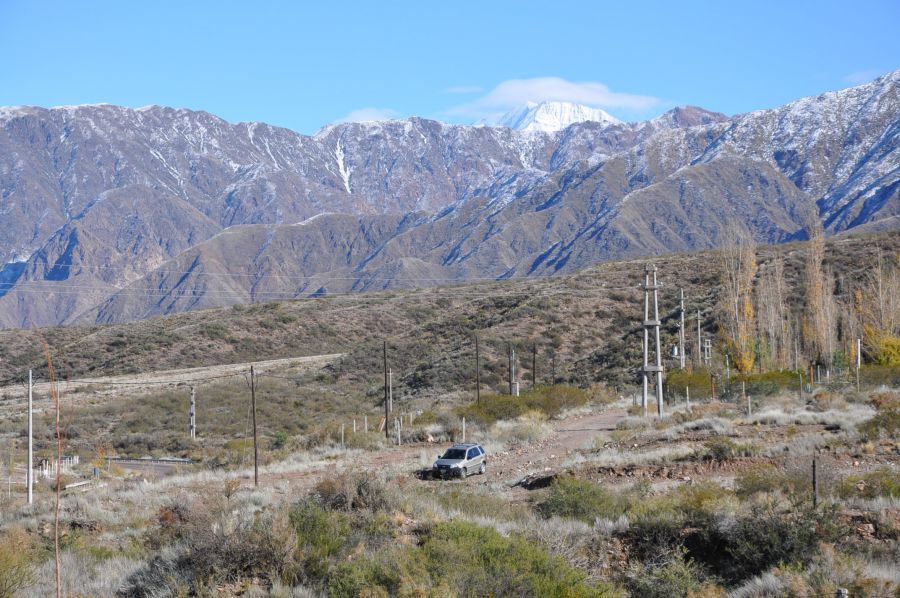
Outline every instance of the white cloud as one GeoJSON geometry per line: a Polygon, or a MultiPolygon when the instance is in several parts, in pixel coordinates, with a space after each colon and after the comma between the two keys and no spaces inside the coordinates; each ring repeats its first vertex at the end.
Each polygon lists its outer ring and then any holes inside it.
{"type": "Polygon", "coordinates": [[[443,92],[449,94],[469,94],[478,93],[484,90],[478,86],[453,86],[445,89],[443,92]]]}
{"type": "Polygon", "coordinates": [[[611,91],[608,86],[598,82],[575,82],[557,77],[539,77],[539,78],[507,80],[501,83],[488,93],[472,101],[453,107],[447,111],[448,115],[476,120],[493,121],[512,109],[522,105],[529,101],[535,102],[550,101],[566,101],[603,109],[622,109],[630,111],[644,111],[661,103],[656,97],[611,91]]]}
{"type": "Polygon", "coordinates": [[[342,123],[345,122],[364,122],[381,121],[395,119],[401,115],[394,109],[385,108],[367,107],[352,111],[336,122],[342,123]]]}
{"type": "Polygon", "coordinates": [[[843,82],[852,85],[859,85],[870,82],[884,73],[884,71],[879,69],[873,69],[869,68],[851,73],[843,77],[843,82]]]}

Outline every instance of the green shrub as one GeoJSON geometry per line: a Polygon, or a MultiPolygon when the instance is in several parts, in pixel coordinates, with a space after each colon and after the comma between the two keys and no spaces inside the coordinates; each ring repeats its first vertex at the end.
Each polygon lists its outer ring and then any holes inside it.
{"type": "Polygon", "coordinates": [[[24,589],[34,582],[32,559],[32,543],[26,532],[21,529],[11,529],[0,534],[0,596],[12,596],[17,590],[24,589]]]}
{"type": "Polygon", "coordinates": [[[349,542],[351,527],[351,519],[345,514],[329,511],[310,501],[302,501],[291,509],[289,516],[291,524],[296,533],[299,558],[306,577],[312,580],[319,580],[324,578],[349,542]]]}
{"type": "Polygon", "coordinates": [[[589,481],[579,479],[572,477],[560,477],[553,482],[545,499],[537,505],[537,510],[545,517],[558,516],[579,519],[592,524],[597,518],[616,519],[625,513],[627,506],[623,500],[618,496],[589,481]]]}
{"type": "Polygon", "coordinates": [[[787,495],[796,495],[811,492],[809,478],[800,478],[782,468],[777,468],[770,465],[765,465],[748,470],[738,475],[735,481],[736,492],[739,497],[746,498],[758,493],[769,493],[777,491],[787,495]]]}
{"type": "Polygon", "coordinates": [[[515,419],[529,411],[535,410],[552,417],[559,414],[562,410],[587,404],[588,398],[588,393],[581,389],[566,385],[554,385],[552,386],[538,386],[523,393],[518,397],[500,394],[483,394],[479,402],[470,404],[458,410],[459,415],[486,424],[492,424],[499,420],[508,420],[515,419]]]}
{"type": "Polygon", "coordinates": [[[888,467],[883,467],[873,471],[858,475],[848,477],[842,480],[838,487],[838,494],[843,498],[860,497],[865,498],[888,497],[900,497],[900,472],[888,467]]]}
{"type": "Polygon", "coordinates": [[[797,563],[806,564],[818,553],[820,541],[832,542],[838,539],[843,532],[838,523],[836,509],[832,507],[816,511],[810,507],[791,513],[785,513],[778,510],[774,502],[763,505],[754,505],[748,515],[738,519],[732,527],[722,534],[724,552],[728,557],[724,567],[730,580],[742,580],[759,574],[778,563],[790,564],[797,563]]]}
{"type": "Polygon", "coordinates": [[[449,522],[438,524],[423,532],[418,546],[411,546],[341,564],[329,575],[327,587],[330,596],[389,596],[400,595],[517,596],[580,597],[617,595],[609,587],[588,585],[583,574],[558,557],[551,556],[545,549],[521,536],[505,537],[492,528],[478,526],[467,522],[449,522]]]}
{"type": "Polygon", "coordinates": [[[684,549],[679,548],[672,551],[651,563],[633,562],[625,574],[626,585],[632,596],[639,596],[643,598],[669,598],[679,596],[689,596],[692,592],[696,592],[704,586],[703,578],[705,577],[702,570],[694,561],[687,557],[684,549]]]}
{"type": "Polygon", "coordinates": [[[650,507],[636,514],[632,519],[625,535],[626,540],[631,548],[631,552],[641,561],[657,561],[683,544],[682,530],[687,526],[687,521],[683,514],[670,508],[662,508],[650,507]]]}
{"type": "Polygon", "coordinates": [[[276,432],[272,442],[272,449],[277,450],[284,448],[289,438],[288,434],[283,431],[276,432]]]}
{"type": "Polygon", "coordinates": [[[752,456],[753,452],[752,446],[744,444],[739,444],[725,437],[718,436],[712,438],[705,443],[705,458],[719,462],[724,462],[737,457],[747,457],[752,456]]]}
{"type": "Polygon", "coordinates": [[[872,418],[858,425],[859,432],[866,438],[872,440],[876,440],[882,438],[896,438],[900,432],[900,409],[888,409],[880,411],[872,418]]]}

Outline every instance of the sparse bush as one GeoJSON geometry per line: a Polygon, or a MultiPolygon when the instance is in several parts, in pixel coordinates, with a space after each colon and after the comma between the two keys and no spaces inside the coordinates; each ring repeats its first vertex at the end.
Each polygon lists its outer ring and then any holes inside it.
{"type": "Polygon", "coordinates": [[[850,498],[855,497],[866,498],[889,497],[900,497],[900,472],[889,467],[884,467],[859,475],[850,476],[842,480],[838,486],[838,494],[843,498],[850,498]]]}
{"type": "Polygon", "coordinates": [[[479,402],[473,403],[458,410],[458,414],[485,424],[491,424],[499,420],[508,420],[515,419],[532,410],[541,412],[551,417],[555,416],[565,409],[585,405],[588,400],[587,392],[575,387],[563,385],[541,386],[528,390],[518,397],[509,395],[483,394],[479,402]]]}
{"type": "Polygon", "coordinates": [[[393,496],[388,491],[383,481],[370,472],[342,472],[342,473],[321,479],[315,486],[316,500],[323,506],[331,510],[348,511],[368,510],[373,511],[385,511],[395,508],[396,504],[393,496]]]}
{"type": "Polygon", "coordinates": [[[739,444],[725,437],[715,437],[705,443],[705,455],[707,459],[719,462],[724,462],[737,457],[748,457],[753,455],[753,447],[746,444],[739,444]]]}
{"type": "Polygon", "coordinates": [[[632,596],[638,596],[644,598],[663,598],[696,596],[704,587],[704,575],[702,569],[694,561],[687,557],[684,549],[676,548],[662,555],[652,562],[644,563],[638,562],[632,563],[625,575],[626,585],[632,596]]]}
{"type": "Polygon", "coordinates": [[[800,478],[787,470],[769,465],[762,465],[748,470],[738,475],[735,481],[736,492],[739,497],[746,498],[758,493],[768,493],[778,491],[788,495],[792,495],[809,492],[809,478],[800,478]]]}
{"type": "Polygon", "coordinates": [[[858,425],[859,432],[867,439],[874,440],[882,438],[896,438],[900,433],[900,409],[892,404],[887,404],[885,408],[878,411],[874,417],[858,425]]]}
{"type": "Polygon", "coordinates": [[[620,497],[605,490],[592,482],[571,477],[561,477],[556,479],[550,487],[547,497],[537,505],[537,510],[545,517],[557,516],[575,518],[592,524],[597,518],[616,520],[627,511],[627,504],[620,497]]]}
{"type": "Polygon", "coordinates": [[[838,539],[843,532],[838,523],[836,509],[832,506],[817,511],[806,507],[793,513],[783,513],[776,508],[774,503],[770,502],[764,505],[754,505],[749,515],[738,519],[725,535],[727,539],[724,548],[729,560],[724,566],[730,579],[743,580],[758,574],[777,564],[808,563],[814,555],[818,553],[820,541],[832,542],[838,539]]]}
{"type": "Polygon", "coordinates": [[[583,573],[572,567],[561,558],[551,556],[545,549],[521,536],[506,537],[493,529],[465,522],[446,522],[423,531],[418,545],[395,550],[383,555],[357,559],[340,565],[328,577],[328,593],[332,596],[379,596],[412,595],[593,597],[612,596],[619,594],[605,585],[593,586],[587,583],[583,573]]]}
{"type": "Polygon", "coordinates": [[[279,450],[284,448],[289,438],[288,434],[283,431],[278,431],[273,438],[271,448],[275,450],[279,450]]]}
{"type": "Polygon", "coordinates": [[[143,567],[129,577],[121,593],[127,596],[144,597],[173,594],[179,592],[200,593],[216,584],[254,577],[263,577],[272,580],[295,577],[294,548],[296,542],[285,518],[278,512],[255,515],[239,510],[223,510],[214,506],[212,508],[192,509],[190,519],[175,528],[173,542],[169,548],[156,555],[143,567]]]}
{"type": "Polygon", "coordinates": [[[302,501],[291,509],[289,517],[297,536],[298,555],[304,574],[308,580],[318,581],[324,578],[348,543],[351,531],[351,518],[345,514],[329,511],[312,501],[302,501]]]}
{"type": "Polygon", "coordinates": [[[22,529],[14,528],[0,534],[0,597],[12,596],[15,592],[32,584],[34,580],[34,574],[32,562],[32,545],[28,534],[22,529]]]}

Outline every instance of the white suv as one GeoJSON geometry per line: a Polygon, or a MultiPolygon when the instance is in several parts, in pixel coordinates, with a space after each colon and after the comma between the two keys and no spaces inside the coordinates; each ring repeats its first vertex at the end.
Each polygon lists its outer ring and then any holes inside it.
{"type": "Polygon", "coordinates": [[[483,447],[477,444],[455,444],[434,462],[432,472],[435,477],[443,477],[458,476],[464,478],[473,473],[485,474],[486,468],[486,453],[483,447]]]}

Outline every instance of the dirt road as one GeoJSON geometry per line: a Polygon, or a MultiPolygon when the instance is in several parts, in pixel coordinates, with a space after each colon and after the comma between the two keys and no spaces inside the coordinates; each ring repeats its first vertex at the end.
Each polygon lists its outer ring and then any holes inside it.
{"type": "MultiPolygon", "coordinates": [[[[296,368],[302,372],[320,368],[343,356],[339,353],[231,364],[156,371],[133,374],[59,381],[59,393],[68,406],[77,405],[97,398],[118,396],[126,393],[130,396],[158,389],[165,386],[222,379],[243,374],[253,365],[257,373],[264,372],[274,369],[296,368]]],[[[21,385],[0,387],[0,409],[0,418],[10,409],[21,410],[27,398],[27,386],[21,385]]],[[[35,410],[39,412],[45,408],[49,399],[49,382],[34,383],[35,410]]]]}
{"type": "MultiPolygon", "coordinates": [[[[497,454],[489,454],[487,475],[473,476],[461,483],[474,484],[503,484],[510,487],[525,476],[559,468],[573,452],[593,447],[596,438],[615,429],[617,423],[626,416],[625,410],[620,408],[605,408],[601,410],[552,422],[554,432],[542,440],[517,446],[497,454]]],[[[368,452],[342,464],[335,462],[325,467],[304,469],[296,472],[264,473],[260,475],[260,483],[273,483],[288,480],[293,490],[300,491],[311,486],[316,479],[342,465],[369,470],[388,470],[411,477],[451,444],[448,443],[416,444],[368,452]]],[[[245,484],[252,484],[252,480],[245,480],[245,484]]]]}

